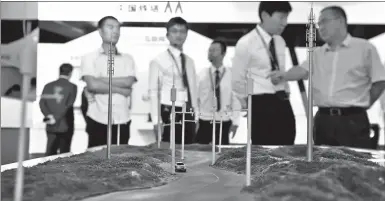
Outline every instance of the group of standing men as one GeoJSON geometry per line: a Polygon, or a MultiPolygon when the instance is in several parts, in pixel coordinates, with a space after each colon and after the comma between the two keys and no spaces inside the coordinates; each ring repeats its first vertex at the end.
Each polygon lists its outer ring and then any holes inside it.
{"type": "MultiPolygon", "coordinates": [[[[313,101],[318,110],[314,118],[314,145],[345,146],[363,148],[371,148],[370,127],[367,111],[376,101],[381,95],[385,88],[385,69],[380,60],[380,58],[375,46],[366,40],[351,36],[348,32],[347,15],[341,7],[331,6],[323,9],[320,13],[319,20],[317,24],[320,36],[325,43],[324,45],[315,49],[313,54],[313,101]]],[[[269,74],[272,83],[284,83],[288,81],[294,81],[302,79],[307,79],[309,75],[309,60],[306,60],[302,65],[292,68],[285,72],[284,70],[274,71],[269,74]]]]}
{"type": "MultiPolygon", "coordinates": [[[[220,122],[222,119],[222,144],[229,144],[229,135],[230,131],[235,134],[239,120],[240,109],[240,105],[233,95],[231,88],[231,70],[223,65],[223,61],[227,48],[226,44],[220,40],[214,40],[209,47],[208,58],[212,65],[197,76],[193,59],[183,52],[183,45],[187,37],[189,28],[188,24],[183,18],[175,17],[170,20],[166,25],[167,33],[167,37],[170,43],[168,49],[163,52],[150,62],[149,79],[149,87],[151,110],[151,118],[154,125],[155,136],[157,136],[158,128],[158,115],[162,118],[160,119],[163,136],[161,140],[165,142],[170,142],[170,128],[171,118],[170,120],[172,106],[171,93],[172,88],[176,88],[175,112],[181,112],[184,104],[187,112],[193,111],[190,113],[185,113],[185,143],[190,144],[195,142],[205,144],[212,142],[212,123],[214,112],[216,117],[216,144],[219,144],[220,122]],[[158,112],[158,101],[161,105],[160,114],[158,112]],[[217,98],[214,103],[214,93],[217,98]],[[158,95],[158,91],[160,91],[160,101],[158,95]],[[230,107],[238,111],[229,110],[230,107]]],[[[176,125],[175,126],[175,143],[182,143],[182,125],[177,123],[182,120],[182,113],[176,113],[175,118],[176,125]]]]}
{"type": "MultiPolygon", "coordinates": [[[[313,59],[313,74],[314,106],[319,107],[314,119],[314,144],[319,145],[342,146],[365,148],[371,148],[370,127],[367,111],[381,95],[385,88],[385,68],[381,63],[379,55],[376,49],[371,43],[366,40],[354,37],[349,34],[347,30],[347,17],[345,12],[341,7],[335,6],[332,6],[322,9],[317,25],[320,35],[325,44],[315,49],[313,59]]],[[[272,71],[258,74],[270,79],[271,83],[275,86],[291,81],[306,79],[309,75],[309,61],[307,60],[298,67],[294,67],[287,71],[285,69],[273,70],[272,71]]],[[[286,25],[286,20],[282,21],[282,14],[289,13],[281,10],[272,13],[267,18],[278,29],[279,26],[286,25]]],[[[236,47],[236,52],[242,51],[242,39],[236,47]]],[[[257,100],[266,94],[253,95],[253,106],[255,102],[254,97],[258,97],[257,100]]],[[[277,2],[275,3],[287,8],[289,3],[277,2]]],[[[278,132],[269,136],[276,137],[286,135],[278,132]]],[[[262,17],[262,27],[264,23],[263,13],[259,12],[262,17]]],[[[258,123],[257,119],[253,119],[253,124],[258,123]]],[[[238,67],[238,63],[234,63],[234,67],[238,67]]],[[[237,85],[237,78],[233,82],[237,85]]],[[[275,97],[281,97],[276,93],[275,97]]],[[[252,70],[254,66],[249,66],[252,70]]],[[[262,109],[261,105],[257,106],[262,109]]],[[[279,56],[279,51],[276,47],[279,56]]]]}
{"type": "MultiPolygon", "coordinates": [[[[250,108],[252,125],[252,144],[265,145],[293,145],[296,134],[295,117],[290,102],[290,92],[287,81],[308,79],[308,61],[286,71],[285,62],[286,42],[280,35],[287,25],[287,19],[292,10],[290,2],[261,2],[259,6],[259,16],[262,22],[239,40],[236,45],[232,68],[223,66],[223,60],[227,47],[222,40],[214,40],[209,47],[208,58],[212,65],[197,75],[193,59],[183,52],[183,45],[188,35],[189,25],[182,17],[174,17],[166,24],[167,38],[170,43],[169,47],[150,61],[149,74],[149,86],[151,118],[154,125],[154,133],[157,138],[158,130],[158,115],[162,131],[162,141],[170,143],[171,89],[176,88],[175,111],[181,112],[184,104],[188,113],[185,114],[185,143],[190,144],[195,142],[206,144],[212,142],[213,115],[215,115],[216,139],[219,139],[220,123],[222,119],[222,144],[229,144],[229,133],[235,135],[239,123],[241,110],[247,108],[248,85],[252,85],[252,103],[250,108]],[[252,84],[246,82],[249,75],[253,80],[252,84]],[[158,110],[159,102],[161,106],[159,115],[158,110]]],[[[381,62],[376,48],[369,41],[351,36],[347,31],[347,17],[342,7],[330,6],[322,10],[317,24],[321,38],[325,41],[324,45],[315,49],[313,62],[314,66],[313,74],[314,106],[319,108],[314,120],[314,140],[316,145],[344,146],[370,148],[370,125],[366,111],[380,96],[385,88],[385,69],[381,62]]],[[[82,110],[86,120],[90,147],[107,144],[108,92],[108,76],[106,67],[110,45],[114,53],[114,72],[112,80],[112,117],[113,121],[112,144],[116,144],[118,135],[121,144],[127,144],[130,137],[130,115],[132,86],[136,82],[135,63],[132,56],[120,52],[115,48],[120,36],[120,23],[115,17],[107,16],[98,21],[99,32],[103,42],[101,48],[83,57],[81,64],[82,78],[87,85],[82,96],[82,110]]],[[[178,124],[182,118],[182,114],[177,112],[175,122],[175,143],[181,143],[182,124],[178,124]]]]}
{"type": "MultiPolygon", "coordinates": [[[[86,131],[89,136],[88,148],[107,144],[108,104],[108,77],[106,65],[108,61],[108,55],[111,48],[114,52],[114,72],[112,79],[112,144],[117,144],[119,135],[120,144],[129,144],[130,132],[131,115],[130,117],[132,85],[136,83],[136,66],[132,56],[117,51],[116,46],[120,36],[120,24],[118,20],[110,15],[101,19],[98,24],[99,30],[103,43],[100,49],[83,57],[81,64],[81,75],[86,84],[82,97],[82,104],[81,108],[87,124],[86,131]]],[[[197,80],[194,62],[190,57],[183,53],[183,46],[189,29],[186,21],[179,17],[174,17],[166,24],[167,37],[170,42],[169,48],[155,57],[150,63],[149,80],[151,99],[151,120],[157,124],[158,120],[158,103],[157,94],[159,89],[161,94],[161,114],[160,114],[163,131],[162,141],[170,142],[170,126],[163,126],[170,123],[171,106],[170,91],[173,86],[177,89],[176,111],[182,111],[182,105],[186,104],[187,111],[198,111],[198,106],[201,98],[203,103],[210,98],[199,94],[208,93],[206,89],[197,91],[198,88],[202,88],[204,84],[200,87],[196,85],[199,81],[197,80]],[[161,82],[158,87],[158,78],[161,82]]],[[[221,107],[224,111],[226,106],[237,107],[237,102],[232,95],[230,86],[231,80],[231,73],[224,74],[226,70],[222,63],[227,47],[222,41],[214,41],[211,46],[209,56],[215,66],[211,67],[221,71],[221,81],[229,84],[221,86],[222,93],[216,93],[225,104],[221,107]]],[[[207,134],[207,126],[210,118],[201,116],[202,125],[199,130],[200,135],[195,136],[196,123],[186,123],[186,144],[194,143],[197,138],[200,143],[210,143],[212,139],[205,139],[212,136],[207,134]]],[[[227,115],[222,115],[228,117],[223,120],[223,133],[236,130],[237,125],[231,123],[232,118],[227,115]]],[[[181,125],[176,125],[176,143],[181,143],[181,125]]],[[[186,114],[186,120],[194,120],[194,114],[186,114]]],[[[177,113],[175,121],[180,121],[182,115],[177,113]]],[[[230,139],[223,137],[223,143],[228,144],[230,139]]],[[[214,81],[219,89],[219,80],[214,81]]],[[[219,129],[216,137],[219,138],[219,129]]]]}
{"type": "MultiPolygon", "coordinates": [[[[181,112],[184,103],[187,111],[194,111],[185,115],[185,119],[191,121],[185,124],[185,143],[190,144],[195,142],[207,144],[211,143],[211,123],[213,112],[213,105],[212,92],[217,96],[215,113],[217,120],[216,124],[217,128],[216,139],[220,139],[219,135],[220,131],[219,126],[222,119],[222,144],[229,144],[229,133],[231,132],[235,135],[240,116],[241,105],[231,91],[231,70],[223,65],[223,59],[226,53],[227,46],[222,40],[216,40],[210,45],[208,57],[213,66],[203,71],[198,80],[193,59],[183,52],[183,45],[188,35],[189,25],[182,17],[174,17],[166,24],[167,36],[170,43],[169,47],[150,61],[149,74],[149,89],[151,104],[151,118],[154,123],[154,129],[157,139],[158,119],[159,115],[163,134],[161,140],[165,142],[170,142],[170,126],[164,126],[170,123],[171,109],[172,105],[171,96],[171,90],[174,86],[176,90],[175,108],[177,112],[181,112]],[[158,100],[162,113],[158,114],[158,100]],[[161,100],[158,99],[158,90],[161,94],[161,100]],[[233,108],[238,112],[232,112],[233,108]]],[[[117,51],[116,46],[120,36],[120,24],[118,20],[110,15],[101,19],[98,24],[100,35],[102,39],[102,47],[98,50],[88,54],[82,58],[81,67],[81,76],[87,85],[82,94],[82,104],[81,108],[87,124],[86,131],[89,136],[88,148],[107,144],[108,90],[108,77],[106,65],[108,61],[108,54],[111,47],[114,52],[114,72],[112,79],[112,144],[117,144],[118,135],[121,144],[127,144],[130,137],[130,128],[131,118],[130,114],[132,85],[136,83],[136,66],[132,56],[117,51]]],[[[182,125],[176,124],[176,143],[182,143],[181,135],[182,125]]],[[[178,113],[176,117],[176,123],[182,119],[182,114],[178,113]]]]}
{"type": "MultiPolygon", "coordinates": [[[[347,17],[345,11],[339,6],[329,6],[321,10],[317,26],[321,38],[326,44],[315,49],[313,59],[313,88],[314,92],[313,101],[318,110],[314,118],[314,145],[344,146],[364,148],[371,148],[370,127],[367,111],[381,95],[385,88],[385,68],[381,63],[379,55],[376,49],[369,41],[351,36],[348,32],[347,17]]],[[[309,59],[297,67],[293,67],[286,72],[285,67],[285,42],[280,35],[286,26],[288,16],[292,9],[289,2],[261,2],[259,9],[259,15],[261,19],[261,24],[240,39],[236,44],[233,65],[233,90],[238,96],[243,108],[247,108],[247,91],[245,82],[249,73],[253,80],[252,103],[251,109],[252,115],[252,143],[266,145],[285,145],[294,143],[295,135],[295,120],[289,100],[290,91],[287,85],[287,81],[295,81],[309,78],[309,59]]]]}

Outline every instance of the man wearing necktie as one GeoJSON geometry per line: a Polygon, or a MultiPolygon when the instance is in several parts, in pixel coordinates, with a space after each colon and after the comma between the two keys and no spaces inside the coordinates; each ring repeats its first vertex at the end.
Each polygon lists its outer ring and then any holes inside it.
{"type": "MultiPolygon", "coordinates": [[[[150,62],[149,75],[149,86],[151,117],[154,127],[154,133],[157,140],[158,124],[158,115],[160,116],[161,128],[163,128],[162,142],[170,142],[170,128],[171,118],[170,120],[172,106],[171,97],[171,90],[174,86],[177,92],[175,104],[175,112],[182,112],[182,106],[186,104],[187,111],[196,111],[197,106],[196,83],[196,74],[194,61],[183,52],[183,45],[187,37],[188,31],[188,24],[182,17],[177,17],[170,19],[166,25],[167,33],[167,38],[170,43],[168,49],[158,55],[150,62]],[[158,90],[160,90],[161,115],[158,114],[158,90]]],[[[195,122],[185,122],[185,144],[192,144],[195,134],[195,122]]],[[[177,123],[182,120],[182,114],[178,113],[176,114],[175,137],[175,143],[180,144],[182,140],[182,125],[177,123]]],[[[185,120],[194,120],[196,115],[190,114],[185,114],[185,120]]]]}
{"type": "Polygon", "coordinates": [[[296,132],[296,127],[294,114],[289,99],[289,88],[287,82],[275,82],[268,76],[274,71],[285,71],[285,54],[286,44],[284,40],[280,35],[284,30],[287,24],[287,18],[292,9],[289,2],[277,2],[261,2],[259,6],[259,15],[261,22],[257,27],[239,39],[236,45],[232,68],[233,72],[232,83],[233,91],[238,97],[241,102],[243,108],[247,108],[247,99],[248,91],[247,86],[248,72],[249,70],[253,82],[251,114],[252,118],[252,140],[252,144],[257,145],[290,145],[294,144],[296,132]]]}
{"type": "Polygon", "coordinates": [[[240,112],[241,106],[237,98],[233,95],[231,87],[231,69],[224,66],[223,64],[223,60],[225,56],[227,47],[225,43],[221,40],[214,40],[211,44],[209,49],[208,56],[209,61],[212,63],[212,66],[203,70],[199,75],[198,92],[198,106],[200,114],[199,121],[199,128],[197,134],[197,142],[201,144],[209,144],[212,140],[212,133],[213,125],[216,126],[215,140],[216,144],[219,144],[220,134],[220,122],[222,119],[222,136],[221,145],[228,145],[230,142],[230,132],[234,138],[240,121],[240,112]],[[213,115],[213,109],[216,109],[215,117],[216,123],[212,125],[213,115]],[[216,98],[216,105],[214,102],[214,93],[216,98]],[[218,107],[213,108],[214,104],[218,107]]]}

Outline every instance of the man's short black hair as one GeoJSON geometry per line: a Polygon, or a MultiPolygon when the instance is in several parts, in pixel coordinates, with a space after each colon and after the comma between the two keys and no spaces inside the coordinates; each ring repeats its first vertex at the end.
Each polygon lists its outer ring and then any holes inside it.
{"type": "Polygon", "coordinates": [[[259,16],[262,22],[262,13],[263,11],[267,12],[270,16],[275,12],[279,12],[290,13],[292,10],[292,8],[289,2],[287,1],[261,1],[259,5],[259,16]]]}
{"type": "Polygon", "coordinates": [[[345,24],[347,25],[347,17],[346,13],[342,7],[338,6],[329,6],[324,8],[320,11],[322,12],[327,10],[331,10],[336,17],[340,17],[344,19],[345,24]]]}
{"type": "Polygon", "coordinates": [[[186,30],[190,29],[189,28],[187,21],[181,17],[173,17],[175,18],[171,18],[168,22],[167,21],[166,28],[168,32],[169,28],[175,25],[182,25],[186,27],[186,30]]]}
{"type": "Polygon", "coordinates": [[[226,53],[227,49],[227,45],[225,41],[223,39],[219,38],[216,39],[210,44],[214,44],[218,43],[221,47],[222,52],[223,54],[226,53]]]}
{"type": "Polygon", "coordinates": [[[104,24],[106,20],[111,19],[117,21],[118,22],[120,21],[116,20],[118,19],[112,16],[106,16],[104,17],[98,21],[98,27],[99,29],[102,28],[102,27],[104,24]]]}
{"type": "Polygon", "coordinates": [[[73,71],[73,67],[72,65],[68,63],[65,63],[61,65],[59,69],[60,75],[69,76],[72,71],[73,71]]]}

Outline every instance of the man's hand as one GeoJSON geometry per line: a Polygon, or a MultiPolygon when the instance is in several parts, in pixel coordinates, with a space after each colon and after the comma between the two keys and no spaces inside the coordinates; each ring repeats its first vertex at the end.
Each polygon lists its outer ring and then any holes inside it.
{"type": "Polygon", "coordinates": [[[276,85],[284,81],[285,79],[285,72],[277,71],[273,71],[267,76],[270,77],[271,80],[274,85],[276,85]]]}
{"type": "Polygon", "coordinates": [[[47,124],[52,125],[56,123],[56,121],[53,115],[51,114],[46,116],[48,117],[47,118],[50,120],[46,121],[47,124]]]}
{"type": "Polygon", "coordinates": [[[119,94],[123,95],[123,96],[127,97],[131,96],[132,90],[131,88],[119,88],[119,94]]]}
{"type": "Polygon", "coordinates": [[[232,140],[235,136],[238,128],[238,125],[232,125],[230,129],[230,133],[232,133],[232,140]]]}

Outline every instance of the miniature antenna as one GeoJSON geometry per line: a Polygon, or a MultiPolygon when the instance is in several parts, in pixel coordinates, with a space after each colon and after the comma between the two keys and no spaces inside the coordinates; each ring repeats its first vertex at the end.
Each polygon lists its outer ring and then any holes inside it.
{"type": "Polygon", "coordinates": [[[111,145],[112,125],[112,76],[114,73],[114,59],[115,49],[112,43],[112,41],[109,46],[108,54],[107,71],[109,78],[108,100],[108,121],[107,140],[107,151],[106,155],[107,159],[110,159],[111,157],[111,145]]]}
{"type": "Polygon", "coordinates": [[[157,104],[158,108],[157,106],[158,114],[157,123],[158,131],[157,129],[158,140],[157,145],[158,143],[158,148],[160,148],[161,138],[162,137],[161,134],[162,134],[161,129],[160,118],[161,120],[161,90],[160,86],[161,82],[160,83],[159,69],[158,69],[157,86],[157,104]]]}
{"type": "Polygon", "coordinates": [[[177,66],[177,62],[171,53],[170,51],[170,54],[173,58],[175,62],[175,67],[173,65],[172,71],[173,75],[172,86],[170,93],[170,98],[172,103],[171,118],[171,131],[170,135],[171,139],[170,138],[171,143],[170,143],[172,151],[172,161],[171,165],[172,170],[172,174],[175,174],[175,123],[176,119],[175,108],[175,104],[177,93],[176,95],[175,80],[175,72],[174,68],[179,66],[177,66]]]}
{"type": "MultiPolygon", "coordinates": [[[[212,87],[213,93],[213,108],[212,106],[213,112],[213,117],[212,122],[211,122],[213,126],[212,129],[212,165],[214,165],[215,164],[216,156],[215,148],[216,144],[216,113],[218,105],[217,104],[217,99],[215,91],[215,89],[217,86],[216,79],[213,79],[213,89],[212,87]]],[[[211,77],[211,74],[210,75],[211,77]]],[[[212,77],[211,78],[212,80],[212,77]]]]}
{"type": "Polygon", "coordinates": [[[252,103],[253,83],[251,71],[250,66],[248,69],[247,78],[247,89],[248,97],[247,102],[248,100],[247,115],[247,126],[248,124],[247,131],[247,142],[246,161],[246,186],[250,186],[251,184],[251,138],[252,120],[251,122],[252,113],[251,115],[252,109],[251,111],[252,103]]]}
{"type": "Polygon", "coordinates": [[[313,52],[316,46],[315,42],[316,40],[315,18],[315,16],[313,12],[313,3],[311,3],[311,8],[309,18],[309,22],[307,26],[306,35],[306,43],[308,50],[308,61],[309,69],[308,90],[308,108],[307,129],[307,161],[312,161],[313,157],[313,52]]]}

